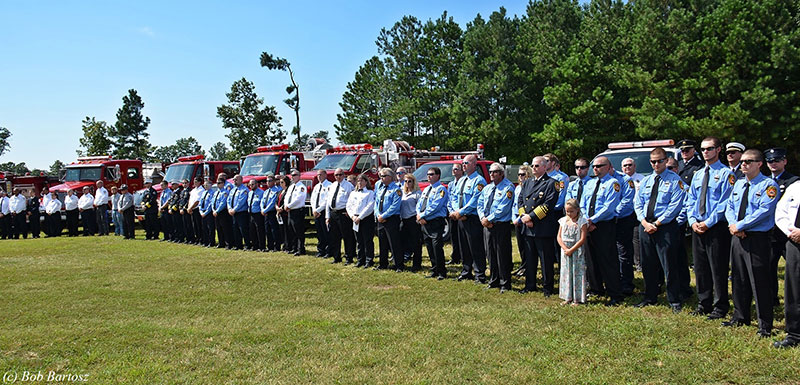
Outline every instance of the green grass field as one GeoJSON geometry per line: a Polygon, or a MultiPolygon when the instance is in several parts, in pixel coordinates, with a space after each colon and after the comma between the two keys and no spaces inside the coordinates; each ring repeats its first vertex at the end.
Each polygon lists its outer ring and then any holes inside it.
{"type": "MultiPolygon", "coordinates": [[[[782,332],[771,340],[757,339],[755,326],[730,329],[688,314],[692,304],[676,316],[665,306],[638,309],[628,306],[608,309],[598,302],[582,307],[560,306],[559,298],[488,291],[473,283],[425,279],[423,274],[380,272],[336,265],[309,256],[296,257],[275,253],[239,252],[137,240],[127,241],[114,237],[0,241],[0,373],[21,377],[25,371],[87,376],[87,383],[257,383],[508,383],[612,383],[800,383],[800,349],[779,351],[770,347],[772,341],[784,337],[782,332]]],[[[783,329],[782,308],[774,326],[783,329]]],[[[636,295],[628,300],[629,306],[640,300],[636,295]]]]}

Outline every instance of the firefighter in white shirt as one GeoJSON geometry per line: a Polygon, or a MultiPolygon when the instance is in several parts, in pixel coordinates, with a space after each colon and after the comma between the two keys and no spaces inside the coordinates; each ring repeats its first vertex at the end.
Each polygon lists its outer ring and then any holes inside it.
{"type": "Polygon", "coordinates": [[[326,224],[328,225],[329,245],[328,250],[329,254],[333,259],[332,263],[337,263],[341,262],[341,244],[343,239],[345,246],[345,258],[348,263],[352,263],[353,259],[356,254],[355,241],[355,237],[352,228],[352,221],[346,212],[346,206],[350,195],[354,188],[352,184],[345,179],[345,174],[343,169],[337,168],[334,172],[335,181],[328,186],[328,196],[326,202],[326,224]]]}
{"type": "Polygon", "coordinates": [[[68,190],[64,200],[65,208],[65,212],[67,224],[68,234],[69,237],[73,237],[78,235],[79,199],[74,193],[73,189],[68,190]]]}
{"type": "Polygon", "coordinates": [[[59,200],[55,191],[53,191],[47,204],[45,207],[45,212],[50,218],[50,227],[49,236],[53,237],[61,235],[61,215],[60,211],[62,207],[61,201],[59,200]]]}
{"type": "Polygon", "coordinates": [[[90,236],[96,234],[97,230],[96,211],[94,204],[94,197],[90,191],[90,187],[87,186],[83,188],[83,193],[78,202],[78,208],[82,219],[83,229],[83,236],[90,236]]]}
{"type": "Polygon", "coordinates": [[[800,211],[800,183],[795,183],[788,186],[776,207],[775,216],[775,224],[779,230],[787,236],[785,256],[786,261],[785,270],[784,300],[785,322],[786,337],[781,341],[774,342],[773,346],[777,348],[786,348],[800,345],[800,211]]]}
{"type": "Polygon", "coordinates": [[[11,229],[10,223],[11,219],[10,212],[10,202],[5,191],[0,189],[0,236],[3,239],[7,239],[11,237],[11,229]]]}
{"type": "Polygon", "coordinates": [[[290,253],[294,250],[293,254],[297,256],[305,254],[305,211],[304,207],[307,195],[306,187],[300,181],[300,173],[297,169],[292,169],[290,174],[293,183],[289,187],[286,195],[284,207],[289,213],[288,217],[289,225],[292,230],[294,239],[288,240],[288,249],[290,253]]]}
{"type": "Polygon", "coordinates": [[[314,219],[318,242],[316,257],[324,258],[329,255],[328,229],[325,218],[328,188],[331,184],[327,179],[327,170],[317,170],[317,184],[312,190],[310,203],[312,212],[314,219]]]}
{"type": "Polygon", "coordinates": [[[346,206],[347,212],[351,219],[353,224],[352,231],[355,231],[358,250],[358,262],[357,267],[363,266],[365,269],[373,265],[374,255],[374,240],[375,232],[374,205],[375,197],[374,192],[371,188],[369,178],[364,174],[360,174],[357,179],[356,189],[351,193],[346,206]]]}
{"type": "Polygon", "coordinates": [[[27,200],[17,187],[12,190],[12,195],[9,199],[9,207],[11,219],[12,233],[13,239],[19,239],[19,235],[23,235],[23,238],[27,238],[26,222],[25,213],[27,205],[27,200]]]}
{"type": "Polygon", "coordinates": [[[98,180],[96,183],[96,187],[94,197],[94,206],[96,209],[96,213],[98,234],[102,236],[109,234],[109,225],[108,214],[110,200],[108,191],[106,189],[102,180],[98,180]]]}

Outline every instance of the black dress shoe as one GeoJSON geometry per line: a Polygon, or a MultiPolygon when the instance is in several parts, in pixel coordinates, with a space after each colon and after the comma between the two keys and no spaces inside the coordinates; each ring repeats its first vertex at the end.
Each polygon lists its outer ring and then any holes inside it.
{"type": "Polygon", "coordinates": [[[749,325],[741,320],[735,319],[730,319],[732,320],[722,322],[721,325],[724,327],[738,327],[742,326],[747,325],[749,325]]]}
{"type": "Polygon", "coordinates": [[[715,320],[724,318],[726,315],[726,313],[716,311],[712,311],[706,318],[708,320],[715,320]]]}
{"type": "Polygon", "coordinates": [[[475,278],[475,283],[478,284],[486,284],[486,282],[487,282],[485,278],[477,278],[476,280],[475,278]]]}
{"type": "Polygon", "coordinates": [[[526,294],[531,293],[537,291],[536,289],[531,289],[525,288],[519,291],[520,294],[526,294]]]}
{"type": "Polygon", "coordinates": [[[657,303],[654,301],[648,300],[644,300],[633,306],[637,308],[642,308],[648,306],[654,305],[657,303]]]}
{"type": "Polygon", "coordinates": [[[501,293],[499,294],[502,294],[506,292],[507,291],[508,291],[512,289],[504,288],[501,287],[499,292],[501,293]]]}
{"type": "Polygon", "coordinates": [[[334,259],[329,263],[334,264],[336,264],[341,262],[341,260],[338,260],[334,259]]]}
{"type": "Polygon", "coordinates": [[[370,262],[363,264],[363,268],[366,269],[373,267],[374,264],[370,262]]]}
{"type": "Polygon", "coordinates": [[[359,262],[355,265],[356,268],[365,266],[367,264],[359,262]]]}
{"type": "Polygon", "coordinates": [[[689,313],[690,315],[695,316],[700,316],[709,314],[710,312],[706,310],[699,306],[695,309],[695,310],[689,313]]]}
{"type": "Polygon", "coordinates": [[[771,330],[761,329],[760,328],[757,332],[757,335],[761,338],[769,338],[773,335],[772,334],[771,330]]]}
{"type": "Polygon", "coordinates": [[[782,349],[783,348],[789,348],[800,345],[800,340],[789,339],[788,337],[781,341],[777,341],[773,343],[773,347],[776,348],[782,349]]]}
{"type": "Polygon", "coordinates": [[[494,285],[490,284],[488,285],[483,289],[486,290],[496,289],[500,287],[499,285],[494,285]]]}
{"type": "Polygon", "coordinates": [[[680,313],[682,310],[682,305],[679,303],[675,304],[670,304],[670,306],[672,310],[673,313],[676,314],[680,313]]]}
{"type": "Polygon", "coordinates": [[[349,261],[345,261],[343,265],[346,266],[350,265],[354,262],[347,260],[349,261]]]}
{"type": "Polygon", "coordinates": [[[543,290],[543,295],[545,298],[549,298],[553,294],[551,290],[543,290]]]}

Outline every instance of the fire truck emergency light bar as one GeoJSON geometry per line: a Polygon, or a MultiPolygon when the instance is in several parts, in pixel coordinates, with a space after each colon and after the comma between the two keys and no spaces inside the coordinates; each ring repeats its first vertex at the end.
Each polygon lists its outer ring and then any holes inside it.
{"type": "Polygon", "coordinates": [[[287,144],[278,144],[280,145],[262,146],[261,146],[257,148],[257,152],[261,152],[280,151],[285,151],[289,150],[289,145],[287,144]]]}
{"type": "Polygon", "coordinates": [[[660,140],[640,141],[622,142],[608,143],[608,149],[623,149],[632,148],[653,147],[674,146],[674,141],[670,139],[666,140],[660,140]]]}
{"type": "Polygon", "coordinates": [[[80,161],[87,161],[104,160],[108,160],[112,159],[112,155],[105,155],[101,156],[94,156],[78,157],[77,160],[80,161]]]}
{"type": "Polygon", "coordinates": [[[180,162],[185,162],[199,160],[204,160],[204,155],[200,154],[198,155],[189,156],[179,157],[177,160],[180,162]]]}
{"type": "Polygon", "coordinates": [[[335,152],[354,151],[358,151],[362,150],[366,151],[370,151],[373,149],[372,145],[368,143],[362,144],[346,145],[338,146],[334,147],[328,150],[328,152],[335,152]]]}

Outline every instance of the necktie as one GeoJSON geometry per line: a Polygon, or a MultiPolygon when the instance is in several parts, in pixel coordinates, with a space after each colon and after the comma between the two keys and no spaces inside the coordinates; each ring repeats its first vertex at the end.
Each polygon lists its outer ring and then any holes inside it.
{"type": "Polygon", "coordinates": [[[252,206],[252,202],[255,195],[255,190],[253,190],[249,192],[248,207],[248,211],[252,206]]]}
{"type": "Polygon", "coordinates": [[[421,207],[421,211],[424,212],[427,206],[428,197],[430,192],[433,189],[429,186],[426,190],[426,192],[423,199],[421,207]]]}
{"type": "Polygon", "coordinates": [[[595,188],[593,192],[592,197],[590,201],[589,212],[589,216],[593,216],[595,214],[595,210],[598,191],[602,181],[600,178],[597,178],[595,188]]]}
{"type": "Polygon", "coordinates": [[[486,206],[485,211],[486,212],[488,213],[491,209],[492,206],[495,193],[496,187],[493,187],[488,197],[486,206]]]}
{"type": "Polygon", "coordinates": [[[285,205],[287,209],[289,205],[289,202],[291,199],[296,185],[294,183],[291,187],[291,189],[289,193],[288,191],[285,197],[285,205]]]}
{"type": "Polygon", "coordinates": [[[742,220],[746,215],[748,203],[748,197],[750,184],[751,183],[747,182],[745,184],[745,188],[743,192],[742,199],[739,209],[737,220],[742,220]]]}
{"type": "Polygon", "coordinates": [[[337,182],[337,185],[332,199],[331,206],[332,209],[336,209],[337,198],[339,189],[341,184],[337,182]]]}
{"type": "Polygon", "coordinates": [[[579,180],[579,186],[577,194],[577,201],[579,205],[580,203],[583,191],[584,185],[584,184],[583,180],[579,180]]]}
{"type": "Polygon", "coordinates": [[[317,197],[315,203],[315,208],[318,207],[319,207],[319,203],[323,186],[322,184],[319,185],[319,189],[317,192],[317,197]]]}
{"type": "Polygon", "coordinates": [[[658,187],[660,180],[660,175],[656,175],[654,179],[654,183],[652,187],[647,210],[646,215],[646,219],[648,222],[652,222],[656,219],[654,215],[654,212],[656,204],[658,192],[658,187]]]}
{"type": "Polygon", "coordinates": [[[464,189],[467,182],[467,179],[463,177],[462,178],[463,180],[460,188],[459,195],[459,207],[463,206],[464,203],[463,196],[464,189]]]}
{"type": "Polygon", "coordinates": [[[235,209],[236,203],[236,196],[239,190],[237,189],[239,188],[235,188],[234,191],[234,193],[230,201],[232,207],[229,207],[229,209],[231,208],[235,209]]]}
{"type": "Polygon", "coordinates": [[[383,186],[383,191],[380,198],[379,211],[382,212],[383,210],[384,202],[384,198],[388,190],[388,186],[383,186]]]}
{"type": "Polygon", "coordinates": [[[706,205],[708,185],[709,183],[710,167],[706,166],[705,168],[703,180],[702,182],[700,195],[699,200],[700,200],[699,207],[699,214],[703,217],[706,213],[706,205]]]}

